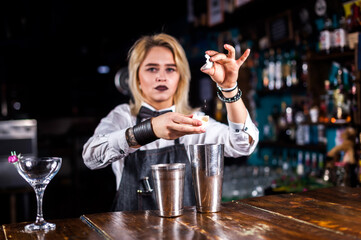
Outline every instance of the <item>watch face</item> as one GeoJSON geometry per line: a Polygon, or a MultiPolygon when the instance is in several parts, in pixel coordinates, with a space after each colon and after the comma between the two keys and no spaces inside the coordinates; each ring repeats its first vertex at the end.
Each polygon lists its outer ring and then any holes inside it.
{"type": "Polygon", "coordinates": [[[327,9],[327,5],[325,0],[317,0],[315,4],[315,11],[318,16],[322,16],[325,15],[327,9]]]}

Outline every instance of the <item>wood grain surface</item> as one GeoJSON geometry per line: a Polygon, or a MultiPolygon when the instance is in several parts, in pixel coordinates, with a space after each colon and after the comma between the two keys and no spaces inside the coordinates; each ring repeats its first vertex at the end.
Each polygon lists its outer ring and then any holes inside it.
{"type": "Polygon", "coordinates": [[[214,213],[198,213],[195,207],[185,207],[183,215],[175,218],[158,217],[157,211],[132,211],[85,214],[78,219],[67,219],[50,221],[57,224],[56,230],[46,233],[42,232],[36,233],[27,233],[23,230],[26,223],[8,224],[3,225],[0,240],[7,239],[122,239],[130,240],[137,239],[173,239],[178,240],[197,239],[260,239],[295,240],[299,239],[318,240],[344,240],[361,239],[361,188],[335,187],[293,194],[284,194],[258,197],[223,203],[220,212],[214,213]]]}

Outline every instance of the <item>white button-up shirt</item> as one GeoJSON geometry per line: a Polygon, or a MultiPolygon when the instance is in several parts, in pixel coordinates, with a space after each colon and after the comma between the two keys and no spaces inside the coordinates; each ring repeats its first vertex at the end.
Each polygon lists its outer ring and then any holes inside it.
{"type": "MultiPolygon", "coordinates": [[[[136,116],[131,115],[129,104],[121,104],[116,107],[104,118],[100,122],[95,130],[94,134],[85,144],[83,148],[83,157],[85,165],[91,169],[96,169],[103,168],[112,163],[112,169],[116,177],[116,185],[118,190],[121,180],[124,163],[124,158],[133,152],[139,150],[129,147],[125,137],[125,132],[129,127],[133,127],[136,123],[136,116]]],[[[211,143],[224,144],[224,155],[227,157],[238,157],[250,155],[254,150],[258,142],[259,137],[259,133],[257,128],[251,120],[249,113],[247,113],[247,117],[244,124],[234,123],[228,120],[228,125],[218,122],[214,119],[210,118],[206,128],[206,132],[201,134],[196,134],[186,135],[179,138],[179,142],[185,146],[195,144],[209,144],[211,143]],[[249,136],[254,140],[249,144],[249,136]]],[[[139,148],[141,150],[157,149],[169,146],[174,145],[174,140],[159,139],[139,148]]],[[[201,112],[196,112],[197,115],[205,114],[201,112]]],[[[174,112],[175,106],[169,108],[174,112]]],[[[148,104],[147,107],[151,108],[148,104]]]]}

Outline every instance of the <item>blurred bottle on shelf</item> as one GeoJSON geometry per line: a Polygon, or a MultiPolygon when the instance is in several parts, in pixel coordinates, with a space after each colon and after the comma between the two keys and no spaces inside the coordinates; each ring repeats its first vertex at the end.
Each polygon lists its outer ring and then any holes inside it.
{"type": "Polygon", "coordinates": [[[324,21],[324,27],[322,31],[320,32],[319,37],[319,48],[322,53],[324,53],[329,54],[331,49],[332,37],[333,34],[332,29],[332,21],[330,18],[326,18],[324,21]]]}
{"type": "Polygon", "coordinates": [[[290,66],[291,74],[291,85],[296,86],[299,84],[299,80],[297,72],[297,65],[296,52],[295,50],[291,50],[290,59],[291,57],[291,68],[290,66]]]}
{"type": "Polygon", "coordinates": [[[275,62],[275,89],[279,90],[280,89],[283,87],[282,76],[282,53],[280,48],[278,48],[276,53],[275,62]]]}
{"type": "Polygon", "coordinates": [[[335,52],[343,52],[348,49],[347,29],[347,24],[346,20],[344,16],[341,16],[338,27],[334,30],[333,34],[333,38],[332,51],[335,52]]]}
{"type": "Polygon", "coordinates": [[[297,160],[297,167],[296,172],[298,176],[304,176],[304,168],[303,159],[303,155],[302,151],[299,151],[297,157],[298,155],[297,160]]]}
{"type": "Polygon", "coordinates": [[[261,80],[263,88],[270,91],[279,90],[287,88],[296,87],[302,82],[301,86],[305,87],[307,85],[308,71],[308,65],[306,55],[302,53],[299,58],[296,49],[292,49],[289,51],[282,51],[280,47],[277,50],[271,49],[264,51],[263,56],[261,70],[262,80],[261,80]]]}
{"type": "Polygon", "coordinates": [[[273,49],[270,49],[269,54],[268,71],[268,81],[269,79],[268,85],[268,89],[270,90],[274,90],[275,88],[275,75],[276,69],[275,58],[275,54],[273,49]]]}
{"type": "Polygon", "coordinates": [[[351,13],[346,19],[347,27],[349,32],[356,32],[361,30],[360,28],[361,26],[361,20],[360,7],[355,3],[351,5],[351,13]]]}
{"type": "Polygon", "coordinates": [[[285,86],[289,88],[290,87],[292,86],[292,74],[291,70],[292,68],[292,64],[290,54],[289,52],[285,52],[283,56],[282,63],[282,80],[285,86]]]}
{"type": "Polygon", "coordinates": [[[266,89],[268,89],[269,83],[269,53],[266,51],[264,54],[263,66],[262,73],[262,77],[263,87],[266,89]]]}

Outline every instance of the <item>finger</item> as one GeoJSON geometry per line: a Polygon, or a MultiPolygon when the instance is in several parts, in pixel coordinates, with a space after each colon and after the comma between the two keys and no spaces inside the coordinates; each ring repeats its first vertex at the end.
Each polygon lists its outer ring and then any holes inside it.
{"type": "Polygon", "coordinates": [[[232,46],[228,44],[224,44],[224,47],[228,52],[227,56],[232,59],[235,59],[235,54],[236,56],[235,52],[235,48],[232,46]]]}
{"type": "Polygon", "coordinates": [[[175,117],[173,121],[176,123],[181,124],[185,124],[195,126],[200,126],[202,125],[202,121],[198,119],[192,119],[193,115],[183,116],[185,115],[179,115],[175,117]]]}
{"type": "Polygon", "coordinates": [[[189,134],[196,134],[203,133],[205,132],[205,128],[202,126],[197,126],[197,127],[189,125],[183,124],[177,124],[173,127],[173,131],[177,131],[179,133],[183,133],[184,135],[189,134]]]}
{"type": "Polygon", "coordinates": [[[210,58],[210,61],[215,62],[217,62],[227,60],[227,55],[226,55],[222,53],[218,53],[214,55],[210,58]]]}
{"type": "Polygon", "coordinates": [[[204,73],[207,74],[212,77],[215,73],[215,67],[213,64],[213,67],[208,69],[205,69],[203,65],[200,70],[204,73]]]}
{"type": "Polygon", "coordinates": [[[204,52],[210,56],[212,56],[218,54],[219,52],[212,50],[206,50],[208,51],[204,52]]]}
{"type": "Polygon", "coordinates": [[[250,49],[247,49],[239,59],[237,60],[236,61],[239,66],[241,66],[245,61],[248,57],[250,53],[250,49]]]}

